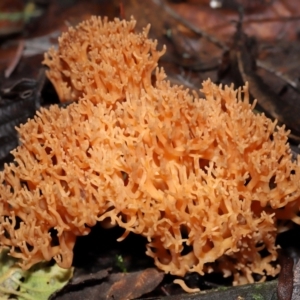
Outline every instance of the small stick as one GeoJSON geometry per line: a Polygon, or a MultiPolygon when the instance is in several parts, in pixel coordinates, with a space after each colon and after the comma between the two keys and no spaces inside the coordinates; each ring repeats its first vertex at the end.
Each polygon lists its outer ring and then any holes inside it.
{"type": "Polygon", "coordinates": [[[124,4],[122,0],[119,2],[120,16],[120,18],[123,19],[125,19],[125,13],[124,4]]]}
{"type": "Polygon", "coordinates": [[[10,63],[6,69],[4,73],[5,78],[9,78],[13,71],[14,71],[20,60],[21,59],[25,44],[23,39],[22,38],[19,42],[18,47],[13,59],[10,63]]]}
{"type": "Polygon", "coordinates": [[[256,65],[261,68],[267,71],[272,74],[273,74],[285,82],[295,89],[299,88],[298,87],[298,83],[292,80],[287,76],[281,72],[280,72],[276,70],[270,66],[267,65],[267,64],[260,60],[256,60],[256,65]]]}

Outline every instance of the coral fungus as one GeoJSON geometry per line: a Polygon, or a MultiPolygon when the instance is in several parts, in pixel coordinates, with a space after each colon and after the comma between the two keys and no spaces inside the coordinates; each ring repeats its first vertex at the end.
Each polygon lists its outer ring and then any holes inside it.
{"type": "Polygon", "coordinates": [[[37,116],[19,128],[21,145],[13,152],[16,161],[6,166],[0,177],[1,247],[10,247],[10,254],[20,259],[25,268],[40,260],[53,258],[64,268],[72,264],[73,248],[77,236],[88,234],[90,227],[107,218],[125,229],[124,238],[130,231],[148,238],[147,253],[161,270],[178,275],[194,272],[201,274],[220,270],[225,276],[234,275],[235,283],[253,282],[253,274],[276,275],[280,269],[274,262],[277,257],[276,237],[278,220],[290,219],[299,224],[300,172],[300,160],[292,162],[286,131],[264,116],[252,113],[253,105],[249,104],[247,84],[243,89],[217,86],[208,80],[203,83],[203,99],[163,79],[164,73],[155,66],[161,53],[155,49],[155,42],[147,39],[147,29],[141,34],[134,33],[134,21],[108,21],[95,17],[64,34],[58,50],[51,50],[44,61],[50,68],[48,74],[62,100],[79,100],[62,109],[55,106],[40,111],[37,116]],[[150,78],[153,71],[157,79],[150,78]]]}
{"type": "MultiPolygon", "coordinates": [[[[45,55],[44,63],[49,67],[47,75],[56,88],[60,101],[64,101],[77,100],[85,94],[89,94],[91,101],[103,101],[104,98],[107,103],[112,103],[124,99],[126,92],[134,93],[136,96],[140,95],[142,89],[147,90],[151,85],[151,81],[152,71],[156,68],[158,59],[162,56],[165,51],[165,46],[161,52],[156,50],[156,44],[158,43],[147,38],[150,26],[146,27],[142,33],[138,34],[134,33],[134,29],[136,22],[133,18],[129,22],[123,21],[107,22],[107,19],[92,17],[91,19],[78,25],[77,29],[71,28],[59,38],[59,50],[51,49],[45,55]]],[[[164,72],[157,72],[156,80],[165,78],[164,72]]]]}

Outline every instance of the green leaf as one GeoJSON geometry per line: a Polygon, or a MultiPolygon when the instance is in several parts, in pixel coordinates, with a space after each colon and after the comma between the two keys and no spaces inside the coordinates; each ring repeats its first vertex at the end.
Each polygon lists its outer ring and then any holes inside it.
{"type": "Polygon", "coordinates": [[[51,265],[47,262],[37,264],[28,270],[23,270],[18,266],[16,264],[16,260],[8,255],[8,251],[3,251],[0,254],[0,299],[41,300],[48,299],[51,294],[60,289],[69,281],[73,274],[73,268],[65,269],[60,268],[57,264],[51,265]]]}
{"type": "Polygon", "coordinates": [[[41,11],[36,9],[35,4],[32,2],[28,2],[25,7],[23,11],[11,12],[1,12],[0,10],[0,21],[5,21],[16,22],[23,21],[28,22],[32,17],[36,17],[40,16],[42,12],[41,11]]]}

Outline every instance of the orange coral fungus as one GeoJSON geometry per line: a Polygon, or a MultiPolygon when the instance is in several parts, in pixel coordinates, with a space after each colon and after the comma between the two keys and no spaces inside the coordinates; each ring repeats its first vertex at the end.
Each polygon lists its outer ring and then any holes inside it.
{"type": "MultiPolygon", "coordinates": [[[[249,102],[247,86],[236,91],[231,87],[219,87],[207,80],[203,84],[204,99],[199,98],[181,87],[171,85],[163,79],[157,80],[154,86],[147,70],[146,79],[124,84],[118,97],[114,98],[114,105],[110,105],[114,92],[91,85],[85,90],[67,86],[70,81],[54,82],[58,91],[69,90],[70,94],[60,93],[63,99],[76,99],[77,92],[81,95],[80,100],[63,109],[53,106],[48,110],[43,108],[34,119],[19,128],[21,144],[14,152],[15,163],[7,165],[0,175],[0,228],[3,233],[0,238],[0,247],[11,247],[10,254],[21,259],[25,268],[40,260],[54,258],[60,266],[70,267],[76,236],[85,235],[96,222],[109,218],[125,230],[124,239],[129,232],[139,233],[148,239],[147,254],[154,258],[155,264],[163,271],[178,275],[194,272],[201,274],[220,270],[225,276],[234,275],[235,283],[253,282],[252,273],[267,275],[276,275],[280,269],[274,262],[277,257],[275,242],[278,220],[290,219],[299,224],[300,182],[300,159],[292,163],[287,138],[287,132],[263,115],[255,115],[249,102]]],[[[117,21],[110,23],[93,18],[90,22],[83,23],[77,30],[98,25],[101,35],[108,35],[108,45],[114,49],[111,28],[131,28],[127,34],[135,41],[132,22],[117,21]]],[[[89,35],[94,54],[100,51],[93,38],[100,39],[105,45],[105,37],[89,35]]],[[[64,68],[71,66],[58,63],[49,77],[53,79],[53,74],[64,74],[64,68]]],[[[87,67],[95,64],[80,52],[77,58],[79,67],[83,60],[87,67]]],[[[144,51],[136,50],[146,66],[153,55],[141,55],[144,51]]],[[[125,74],[122,64],[114,64],[114,74],[125,74]]],[[[133,67],[135,73],[143,74],[145,68],[141,62],[133,67]]],[[[102,56],[100,65],[111,64],[111,57],[102,56]]],[[[138,36],[143,49],[143,43],[154,45],[144,37],[138,36]]],[[[73,82],[77,77],[77,71],[69,75],[73,82]]],[[[51,57],[64,57],[51,51],[51,57]]],[[[75,35],[77,29],[70,29],[71,33],[75,35]]],[[[119,82],[110,81],[115,87],[119,82]]],[[[69,52],[72,58],[75,52],[69,52]]]]}
{"type": "MultiPolygon", "coordinates": [[[[108,22],[106,18],[102,20],[101,18],[93,17],[91,19],[78,25],[76,29],[71,28],[59,38],[59,46],[58,50],[52,49],[45,55],[44,64],[50,68],[47,75],[55,87],[61,101],[65,101],[76,100],[84,94],[94,95],[89,100],[96,101],[105,101],[109,103],[124,99],[127,91],[133,93],[140,94],[141,89],[147,89],[151,84],[151,79],[152,71],[156,68],[158,59],[165,51],[165,47],[160,53],[156,49],[157,42],[147,38],[150,27],[145,28],[143,32],[139,34],[134,34],[134,29],[136,22],[134,19],[128,22],[115,19],[115,22],[108,22]]],[[[158,72],[159,78],[164,78],[165,76],[163,72],[158,72]]]]}

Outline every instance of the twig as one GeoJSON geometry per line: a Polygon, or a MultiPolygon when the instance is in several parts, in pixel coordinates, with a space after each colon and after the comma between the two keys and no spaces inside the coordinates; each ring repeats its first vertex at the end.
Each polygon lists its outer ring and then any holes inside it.
{"type": "Polygon", "coordinates": [[[296,16],[292,16],[286,17],[282,16],[282,17],[258,18],[252,17],[254,18],[248,17],[244,22],[244,24],[252,23],[252,22],[256,23],[261,22],[259,23],[268,22],[291,22],[298,21],[300,20],[300,16],[298,15],[296,16]]]}
{"type": "Polygon", "coordinates": [[[213,36],[204,30],[199,28],[195,26],[175,12],[171,7],[167,5],[161,0],[152,0],[155,4],[161,7],[173,18],[198,35],[200,35],[207,39],[209,41],[223,49],[224,51],[228,51],[229,49],[224,43],[214,36],[213,36]]]}
{"type": "Polygon", "coordinates": [[[10,76],[15,69],[19,62],[22,56],[23,50],[24,50],[24,46],[25,44],[23,39],[22,38],[19,42],[18,47],[13,59],[10,63],[6,69],[4,73],[5,78],[11,77],[10,76]]]}
{"type": "MultiPolygon", "coordinates": [[[[36,55],[41,54],[47,51],[49,48],[54,46],[57,47],[57,45],[53,43],[52,39],[53,40],[57,40],[61,33],[60,29],[47,34],[42,36],[40,36],[25,40],[25,49],[23,53],[23,57],[28,57],[36,55]]],[[[70,27],[72,25],[68,23],[70,27]]]]}
{"type": "Polygon", "coordinates": [[[162,286],[161,289],[166,296],[170,296],[170,293],[165,289],[166,288],[162,286]]]}
{"type": "Polygon", "coordinates": [[[125,13],[124,4],[122,0],[121,0],[119,4],[120,16],[121,19],[125,19],[125,13]]]}
{"type": "Polygon", "coordinates": [[[267,71],[272,74],[276,75],[277,77],[281,79],[295,89],[299,90],[298,89],[298,83],[292,80],[286,75],[275,69],[270,66],[267,65],[267,64],[260,60],[256,60],[256,65],[261,68],[267,71]]]}

